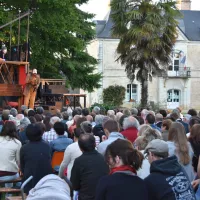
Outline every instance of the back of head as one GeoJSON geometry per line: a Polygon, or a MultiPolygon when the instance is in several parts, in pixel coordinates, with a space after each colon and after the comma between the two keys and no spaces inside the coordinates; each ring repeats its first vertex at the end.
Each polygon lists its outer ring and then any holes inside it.
{"type": "Polygon", "coordinates": [[[24,114],[24,112],[27,108],[27,106],[26,105],[22,105],[21,108],[21,113],[24,114]]]}
{"type": "Polygon", "coordinates": [[[37,122],[42,122],[43,118],[41,114],[35,114],[35,116],[34,116],[37,122]]]}
{"type": "Polygon", "coordinates": [[[188,114],[190,114],[193,118],[193,116],[197,116],[197,111],[194,109],[189,109],[187,113],[188,114]]]}
{"type": "Polygon", "coordinates": [[[135,168],[137,170],[141,167],[143,159],[144,159],[143,155],[140,152],[133,148],[133,146],[129,141],[121,139],[117,139],[109,145],[108,146],[105,153],[105,159],[108,161],[111,156],[112,159],[114,163],[115,161],[116,156],[117,156],[122,159],[123,165],[128,165],[135,168]]]}
{"type": "Polygon", "coordinates": [[[104,117],[103,115],[96,115],[95,117],[95,121],[96,125],[97,125],[101,124],[102,126],[104,117]]]}
{"type": "Polygon", "coordinates": [[[176,152],[177,152],[179,156],[180,162],[181,163],[184,165],[188,164],[190,162],[189,149],[186,134],[184,127],[181,123],[177,122],[173,122],[169,130],[168,140],[171,141],[173,141],[176,145],[176,152]]]}
{"type": "Polygon", "coordinates": [[[17,117],[15,116],[19,113],[18,112],[15,108],[11,108],[10,112],[10,116],[11,114],[13,117],[17,117]]]}
{"type": "Polygon", "coordinates": [[[80,128],[75,128],[74,130],[74,134],[75,138],[77,138],[78,139],[82,133],[83,135],[84,133],[84,131],[80,128]]]}
{"type": "Polygon", "coordinates": [[[123,114],[122,112],[117,112],[116,115],[116,120],[118,123],[120,119],[123,114]]]}
{"type": "Polygon", "coordinates": [[[194,124],[191,129],[190,134],[189,141],[192,141],[193,143],[200,144],[200,124],[194,124]]]}
{"type": "Polygon", "coordinates": [[[56,122],[60,122],[61,120],[59,117],[55,116],[54,116],[50,118],[50,125],[53,127],[56,122]]]}
{"type": "Polygon", "coordinates": [[[68,120],[69,118],[68,112],[66,111],[62,112],[63,121],[64,120],[68,120]]]}
{"type": "Polygon", "coordinates": [[[41,127],[37,124],[29,124],[26,129],[26,135],[29,140],[34,142],[35,141],[40,141],[42,139],[42,135],[43,133],[41,127]]]}
{"type": "Polygon", "coordinates": [[[162,109],[158,111],[160,112],[158,113],[162,114],[163,118],[166,118],[167,116],[167,111],[163,109],[162,109]]]}
{"type": "Polygon", "coordinates": [[[171,117],[172,121],[176,122],[175,121],[180,118],[180,116],[177,112],[173,112],[170,114],[170,119],[171,117]]]}
{"type": "Polygon", "coordinates": [[[92,126],[90,122],[86,121],[82,122],[80,125],[81,130],[82,129],[84,133],[88,133],[88,134],[92,133],[92,126]]]}
{"type": "Polygon", "coordinates": [[[160,133],[160,132],[155,129],[149,129],[145,134],[144,136],[143,134],[143,142],[142,146],[144,150],[148,144],[153,140],[158,139],[162,139],[162,137],[160,133]]]}
{"type": "Polygon", "coordinates": [[[103,128],[107,130],[109,133],[114,132],[118,132],[119,130],[119,123],[118,125],[117,121],[110,119],[108,120],[104,123],[103,128]]]}
{"type": "Polygon", "coordinates": [[[35,111],[31,109],[29,109],[28,112],[28,117],[34,116],[35,115],[35,111]]]}
{"type": "Polygon", "coordinates": [[[72,112],[72,117],[77,116],[75,115],[79,115],[77,110],[75,108],[72,112]]]}
{"type": "Polygon", "coordinates": [[[78,142],[80,149],[84,152],[90,152],[94,150],[95,150],[96,143],[95,141],[95,137],[91,134],[81,134],[79,137],[78,142]]]}
{"type": "Polygon", "coordinates": [[[66,127],[65,128],[66,125],[64,123],[60,122],[56,122],[53,127],[55,131],[58,135],[64,135],[64,134],[66,127]]]}
{"type": "Polygon", "coordinates": [[[12,121],[6,121],[2,129],[0,136],[8,136],[13,139],[17,139],[18,138],[17,133],[17,129],[15,123],[12,121]]]}
{"type": "Polygon", "coordinates": [[[171,126],[172,122],[172,120],[170,119],[165,119],[164,121],[163,119],[162,126],[165,127],[165,130],[169,130],[171,126]]]}
{"type": "Polygon", "coordinates": [[[107,112],[107,116],[111,117],[109,116],[114,115],[115,115],[115,114],[114,110],[108,110],[107,112]]]}
{"type": "Polygon", "coordinates": [[[34,116],[30,116],[29,119],[32,125],[33,124],[37,122],[34,116]]]}
{"type": "Polygon", "coordinates": [[[74,109],[76,110],[78,115],[81,115],[82,111],[82,109],[78,107],[74,109]]]}
{"type": "Polygon", "coordinates": [[[87,115],[86,117],[87,121],[89,121],[91,124],[93,121],[93,117],[91,115],[87,115]]]}
{"type": "Polygon", "coordinates": [[[100,108],[97,106],[96,105],[93,109],[93,111],[96,115],[100,114],[100,108]]]}
{"type": "Polygon", "coordinates": [[[190,128],[192,128],[194,124],[200,124],[200,118],[196,116],[192,117],[191,116],[189,123],[190,128]]]}
{"type": "Polygon", "coordinates": [[[45,112],[44,111],[43,107],[37,107],[36,109],[36,113],[41,115],[45,112]]]}
{"type": "Polygon", "coordinates": [[[158,113],[155,115],[155,121],[158,122],[163,120],[163,118],[162,114],[158,113]]]}
{"type": "Polygon", "coordinates": [[[82,108],[82,115],[86,117],[88,114],[89,116],[89,109],[88,108],[84,108],[83,110],[82,108]]]}
{"type": "Polygon", "coordinates": [[[24,129],[30,124],[31,124],[30,120],[26,117],[24,117],[25,118],[20,121],[20,128],[24,129]]]}
{"type": "Polygon", "coordinates": [[[3,110],[2,115],[2,119],[3,121],[8,120],[9,120],[9,118],[10,110],[3,110]]]}
{"type": "Polygon", "coordinates": [[[130,110],[131,114],[132,115],[136,115],[137,117],[138,113],[138,109],[137,108],[133,108],[130,110]]]}
{"type": "Polygon", "coordinates": [[[141,136],[147,135],[146,134],[150,131],[148,130],[152,130],[151,126],[148,125],[148,124],[144,124],[140,126],[139,129],[138,135],[141,136]]]}
{"type": "Polygon", "coordinates": [[[129,109],[125,109],[124,111],[123,109],[123,114],[129,116],[131,115],[131,113],[129,109]]]}
{"type": "Polygon", "coordinates": [[[134,126],[134,128],[138,129],[139,125],[139,123],[136,118],[132,117],[134,116],[128,116],[130,117],[125,118],[123,124],[123,129],[125,130],[129,128],[133,128],[134,126]]]}
{"type": "Polygon", "coordinates": [[[147,114],[146,119],[147,123],[150,124],[154,124],[155,122],[155,116],[151,114],[147,114]]]}
{"type": "Polygon", "coordinates": [[[79,117],[76,122],[76,127],[79,128],[80,128],[81,123],[85,121],[87,121],[86,117],[79,117]]]}
{"type": "Polygon", "coordinates": [[[147,114],[148,116],[149,112],[147,109],[143,109],[141,112],[141,116],[145,121],[147,114]]]}

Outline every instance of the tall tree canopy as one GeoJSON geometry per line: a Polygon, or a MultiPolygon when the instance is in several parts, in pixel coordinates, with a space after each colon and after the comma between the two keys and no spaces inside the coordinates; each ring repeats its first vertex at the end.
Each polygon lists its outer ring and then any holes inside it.
{"type": "MultiPolygon", "coordinates": [[[[30,63],[31,68],[37,68],[42,78],[56,78],[67,77],[67,84],[73,88],[80,88],[91,91],[95,88],[100,87],[99,82],[101,78],[101,74],[93,72],[98,61],[87,53],[86,48],[89,43],[95,36],[94,24],[91,21],[94,15],[81,11],[78,6],[82,5],[83,3],[87,3],[88,0],[0,0],[0,22],[2,25],[17,17],[19,10],[23,13],[31,9],[29,41],[32,53],[30,63]]],[[[26,41],[26,37],[27,17],[21,20],[20,44],[26,41]]],[[[18,21],[12,24],[12,44],[17,44],[18,30],[18,21]]],[[[3,42],[9,41],[10,33],[10,27],[6,26],[0,34],[0,37],[3,42]]]]}
{"type": "Polygon", "coordinates": [[[136,79],[141,82],[141,103],[143,107],[147,107],[148,97],[148,81],[152,80],[152,76],[166,71],[168,66],[171,61],[171,52],[173,51],[173,47],[177,37],[177,23],[176,18],[181,16],[179,11],[176,8],[176,0],[165,0],[155,3],[151,0],[112,0],[111,6],[112,10],[112,17],[114,24],[112,31],[112,35],[120,39],[117,50],[119,56],[117,60],[121,62],[125,67],[128,78],[132,81],[136,79]]]}

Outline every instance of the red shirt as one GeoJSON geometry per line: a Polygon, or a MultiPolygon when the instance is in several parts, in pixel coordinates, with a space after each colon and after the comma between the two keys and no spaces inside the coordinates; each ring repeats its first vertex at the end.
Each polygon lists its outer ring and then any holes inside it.
{"type": "Polygon", "coordinates": [[[121,132],[121,134],[125,137],[130,141],[133,143],[137,137],[138,130],[134,127],[131,127],[121,132]]]}

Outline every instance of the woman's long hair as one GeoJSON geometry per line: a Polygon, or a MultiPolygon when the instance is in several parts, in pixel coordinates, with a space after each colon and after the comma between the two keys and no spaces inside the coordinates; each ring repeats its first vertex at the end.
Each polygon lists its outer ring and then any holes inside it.
{"type": "Polygon", "coordinates": [[[5,137],[7,136],[11,139],[18,139],[17,130],[15,123],[12,121],[6,121],[3,126],[2,131],[0,135],[1,136],[5,137]]]}
{"type": "Polygon", "coordinates": [[[189,164],[190,160],[189,152],[189,148],[187,139],[186,134],[184,127],[181,123],[177,122],[173,122],[169,130],[168,140],[174,142],[176,146],[176,152],[179,158],[180,163],[184,165],[185,165],[189,164]]]}
{"type": "Polygon", "coordinates": [[[194,124],[191,129],[190,134],[190,136],[188,140],[193,143],[200,144],[200,124],[194,124]]]}

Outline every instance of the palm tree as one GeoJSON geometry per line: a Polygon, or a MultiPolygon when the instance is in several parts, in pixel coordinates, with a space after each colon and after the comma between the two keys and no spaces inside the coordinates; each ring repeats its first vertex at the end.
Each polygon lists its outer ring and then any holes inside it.
{"type": "Polygon", "coordinates": [[[113,36],[120,39],[117,49],[117,52],[119,56],[117,59],[125,68],[127,75],[131,82],[137,79],[141,84],[142,89],[141,92],[141,103],[142,107],[146,107],[148,102],[148,81],[151,81],[153,76],[167,71],[167,67],[171,61],[171,53],[177,37],[177,23],[176,18],[182,16],[176,7],[176,2],[173,0],[165,0],[155,3],[151,0],[112,0],[111,5],[112,12],[111,15],[114,24],[112,30],[113,36]]]}

